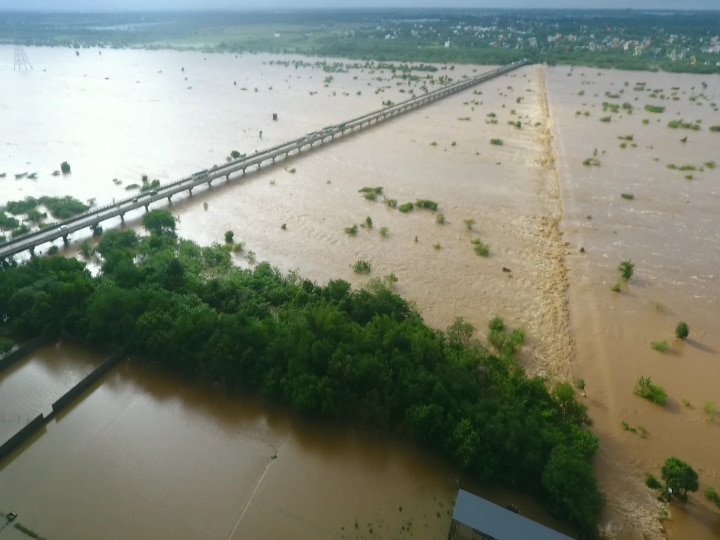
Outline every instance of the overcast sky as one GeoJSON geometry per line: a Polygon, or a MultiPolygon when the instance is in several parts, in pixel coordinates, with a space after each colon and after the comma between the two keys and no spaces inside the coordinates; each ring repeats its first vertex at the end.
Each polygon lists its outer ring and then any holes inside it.
{"type": "Polygon", "coordinates": [[[0,10],[102,11],[169,10],[206,9],[265,9],[288,8],[405,7],[520,8],[622,8],[645,9],[720,9],[720,0],[0,0],[0,10]]]}

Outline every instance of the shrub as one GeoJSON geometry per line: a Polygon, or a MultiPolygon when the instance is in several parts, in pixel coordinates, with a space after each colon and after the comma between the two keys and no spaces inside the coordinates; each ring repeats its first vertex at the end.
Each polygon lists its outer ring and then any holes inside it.
{"type": "Polygon", "coordinates": [[[59,249],[57,245],[52,245],[48,250],[47,254],[50,255],[54,255],[58,253],[59,249]]]}
{"type": "Polygon", "coordinates": [[[611,290],[614,292],[620,292],[621,290],[621,284],[620,282],[616,282],[615,284],[611,286],[611,290]]]}
{"type": "Polygon", "coordinates": [[[63,161],[60,167],[62,174],[70,174],[71,172],[71,168],[68,162],[67,161],[63,161]]]}
{"type": "Polygon", "coordinates": [[[407,213],[413,210],[414,206],[415,205],[411,202],[407,202],[399,206],[399,208],[400,212],[407,213]]]}
{"type": "Polygon", "coordinates": [[[634,273],[634,263],[632,263],[630,259],[626,259],[621,262],[618,267],[619,272],[622,280],[626,282],[630,280],[634,273]]]}
{"type": "Polygon", "coordinates": [[[374,201],[378,196],[382,194],[383,189],[382,185],[377,187],[364,187],[357,191],[363,194],[363,197],[368,200],[374,201]]]}
{"type": "Polygon", "coordinates": [[[373,222],[370,216],[367,216],[364,223],[364,226],[368,228],[373,228],[373,222]]]}
{"type": "Polygon", "coordinates": [[[581,378],[577,380],[576,385],[579,390],[584,391],[585,387],[586,387],[586,383],[584,379],[581,378]]]}
{"type": "Polygon", "coordinates": [[[349,235],[354,236],[356,235],[358,231],[358,226],[356,225],[354,225],[350,227],[346,227],[344,230],[345,233],[349,235]]]}
{"type": "Polygon", "coordinates": [[[465,219],[464,222],[466,226],[467,230],[472,230],[473,227],[476,222],[474,219],[465,219]]]}
{"type": "Polygon", "coordinates": [[[385,203],[388,207],[392,208],[396,208],[398,203],[399,202],[395,199],[385,199],[385,203]]]}
{"type": "Polygon", "coordinates": [[[441,244],[439,242],[435,244],[434,243],[433,248],[436,250],[440,250],[441,248],[441,244]]]}
{"type": "Polygon", "coordinates": [[[433,211],[437,210],[438,205],[435,201],[429,200],[420,199],[416,201],[415,205],[419,208],[429,209],[433,211]]]}
{"type": "Polygon", "coordinates": [[[287,230],[287,226],[286,223],[283,223],[280,228],[282,229],[280,230],[287,230]]]}
{"type": "Polygon", "coordinates": [[[485,257],[489,257],[489,246],[481,241],[480,239],[476,239],[471,242],[474,246],[474,250],[477,255],[485,257]]]}
{"type": "Polygon", "coordinates": [[[710,487],[708,487],[704,492],[707,499],[713,502],[719,507],[720,507],[720,495],[714,488],[710,487]]]}
{"type": "Polygon", "coordinates": [[[379,233],[382,237],[386,237],[389,231],[388,227],[382,226],[384,227],[380,227],[379,232],[379,233]]]}
{"type": "Polygon", "coordinates": [[[225,243],[228,244],[233,244],[234,240],[234,235],[233,231],[229,230],[227,231],[226,231],[224,235],[225,243]]]}
{"type": "Polygon", "coordinates": [[[443,213],[442,212],[438,212],[435,219],[436,223],[440,224],[444,224],[446,223],[446,219],[443,213]]]}
{"type": "Polygon", "coordinates": [[[505,327],[504,326],[504,322],[502,318],[497,316],[494,317],[494,318],[490,320],[488,325],[490,330],[493,331],[503,331],[505,327]]]}
{"type": "Polygon", "coordinates": [[[716,168],[716,162],[714,161],[709,161],[704,163],[705,168],[712,170],[716,168]]]}
{"type": "Polygon", "coordinates": [[[602,117],[598,120],[601,122],[608,123],[611,121],[611,116],[607,116],[606,117],[602,117]]]}
{"type": "Polygon", "coordinates": [[[698,478],[697,474],[690,465],[675,457],[670,457],[665,462],[661,471],[662,477],[668,489],[668,499],[675,495],[682,500],[687,500],[687,491],[697,491],[699,487],[698,478]],[[673,491],[671,496],[670,489],[673,491]]]}
{"type": "Polygon", "coordinates": [[[371,263],[361,259],[357,261],[352,265],[351,265],[355,273],[362,274],[369,274],[371,270],[371,263]]]}
{"type": "Polygon", "coordinates": [[[684,322],[682,321],[677,324],[675,331],[676,338],[683,340],[687,338],[689,334],[689,326],[684,322]]]}
{"type": "Polygon", "coordinates": [[[652,474],[648,473],[646,477],[646,481],[645,482],[647,487],[651,489],[657,490],[661,490],[663,486],[662,485],[660,481],[652,474]]]}
{"type": "Polygon", "coordinates": [[[668,342],[664,340],[660,341],[657,341],[651,342],[651,348],[659,352],[664,353],[668,350],[668,342]]]}
{"type": "Polygon", "coordinates": [[[720,125],[714,125],[709,127],[709,131],[714,132],[720,132],[720,125]]]}
{"type": "Polygon", "coordinates": [[[504,143],[502,139],[497,138],[494,138],[490,139],[490,144],[493,145],[502,146],[504,143]]]}
{"type": "Polygon", "coordinates": [[[581,163],[585,166],[595,166],[599,167],[601,165],[601,161],[595,157],[589,157],[591,158],[587,158],[581,163]]]}
{"type": "Polygon", "coordinates": [[[628,193],[621,193],[621,197],[628,200],[633,200],[634,198],[634,194],[628,193]]]}
{"type": "Polygon", "coordinates": [[[634,392],[634,394],[659,405],[665,405],[667,402],[667,393],[663,388],[653,383],[652,382],[650,377],[646,378],[642,376],[636,381],[634,392]]]}

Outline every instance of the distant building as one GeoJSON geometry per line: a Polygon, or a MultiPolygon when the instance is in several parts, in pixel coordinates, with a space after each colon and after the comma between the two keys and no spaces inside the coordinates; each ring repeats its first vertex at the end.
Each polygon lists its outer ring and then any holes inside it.
{"type": "Polygon", "coordinates": [[[529,519],[461,489],[458,493],[448,540],[573,540],[569,537],[529,519]]]}

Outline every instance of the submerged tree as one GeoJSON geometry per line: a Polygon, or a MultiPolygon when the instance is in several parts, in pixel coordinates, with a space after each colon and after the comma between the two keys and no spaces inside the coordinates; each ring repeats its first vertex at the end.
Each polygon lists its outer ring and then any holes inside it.
{"type": "Polygon", "coordinates": [[[697,472],[693,470],[691,466],[685,462],[675,457],[669,457],[666,461],[661,470],[662,477],[666,484],[668,499],[675,495],[682,500],[687,500],[687,491],[697,491],[699,487],[698,476],[697,472]]]}
{"type": "Polygon", "coordinates": [[[629,281],[632,277],[634,273],[634,268],[635,266],[630,259],[626,259],[621,262],[618,267],[618,271],[620,272],[621,278],[625,282],[629,281]]]}

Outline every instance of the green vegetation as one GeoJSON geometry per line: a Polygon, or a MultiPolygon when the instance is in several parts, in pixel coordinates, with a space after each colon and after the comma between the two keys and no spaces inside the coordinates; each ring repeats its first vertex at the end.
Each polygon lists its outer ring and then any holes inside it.
{"type": "Polygon", "coordinates": [[[63,175],[64,174],[70,174],[71,172],[71,168],[68,162],[64,160],[61,164],[60,169],[63,175]]]}
{"type": "Polygon", "coordinates": [[[689,122],[685,122],[681,119],[679,120],[675,120],[668,122],[668,127],[672,129],[677,129],[679,128],[684,129],[688,129],[696,131],[699,131],[701,128],[700,124],[696,122],[696,123],[689,122]]]}
{"type": "Polygon", "coordinates": [[[716,168],[716,162],[714,161],[709,161],[704,163],[704,167],[707,169],[712,170],[716,168]]]}
{"type": "Polygon", "coordinates": [[[644,439],[647,438],[648,433],[646,428],[643,426],[634,426],[636,427],[631,426],[626,422],[622,421],[621,424],[623,430],[628,431],[639,436],[639,437],[644,439]]]}
{"type": "Polygon", "coordinates": [[[11,201],[7,202],[4,209],[9,213],[13,215],[17,215],[24,214],[38,206],[39,201],[33,197],[27,197],[21,201],[11,201]]]}
{"type": "Polygon", "coordinates": [[[651,342],[651,348],[659,352],[664,353],[668,350],[668,343],[665,339],[661,341],[657,341],[651,342]]]}
{"type": "Polygon", "coordinates": [[[621,197],[624,199],[631,200],[635,199],[634,194],[628,193],[621,193],[621,197]]]}
{"type": "Polygon", "coordinates": [[[665,111],[665,107],[661,106],[657,106],[648,104],[643,108],[648,112],[655,113],[662,113],[665,111]]]}
{"type": "Polygon", "coordinates": [[[714,502],[719,508],[720,506],[720,495],[714,488],[710,487],[708,487],[705,491],[704,493],[706,498],[712,502],[714,502]]]}
{"type": "Polygon", "coordinates": [[[587,158],[581,163],[585,166],[594,166],[598,167],[601,165],[601,161],[598,158],[594,157],[589,157],[591,158],[587,158]]]}
{"type": "Polygon", "coordinates": [[[620,292],[621,290],[621,283],[619,282],[617,282],[611,286],[611,290],[614,292],[620,292]]]}
{"type": "Polygon", "coordinates": [[[380,194],[381,196],[384,187],[364,187],[358,190],[362,194],[364,198],[371,201],[375,201],[380,194]]]}
{"type": "Polygon", "coordinates": [[[46,207],[54,218],[61,220],[69,218],[83,213],[90,209],[90,206],[85,204],[80,201],[69,196],[59,198],[57,197],[44,197],[39,198],[39,202],[46,207]]]}
{"type": "Polygon", "coordinates": [[[407,202],[399,206],[399,208],[400,212],[407,213],[413,210],[414,206],[415,205],[411,202],[407,202]]]}
{"type": "Polygon", "coordinates": [[[0,357],[14,348],[15,344],[13,340],[5,336],[0,335],[0,357]]]}
{"type": "Polygon", "coordinates": [[[386,198],[385,200],[385,204],[389,207],[392,208],[396,208],[398,204],[398,201],[395,199],[390,199],[386,198]]]}
{"type": "Polygon", "coordinates": [[[144,215],[142,222],[146,231],[154,237],[162,237],[175,238],[175,220],[170,212],[163,210],[152,210],[144,215]]]}
{"type": "Polygon", "coordinates": [[[379,233],[382,237],[386,237],[389,231],[388,227],[384,226],[379,228],[379,233]]]}
{"type": "Polygon", "coordinates": [[[481,241],[480,239],[475,239],[470,242],[473,244],[473,249],[476,254],[483,257],[489,257],[489,246],[481,241]]]}
{"type": "Polygon", "coordinates": [[[709,422],[713,422],[716,418],[718,414],[718,408],[715,403],[711,401],[706,401],[703,407],[703,410],[706,416],[706,418],[709,422]]]}
{"type": "Polygon", "coordinates": [[[663,486],[661,482],[652,474],[648,473],[646,477],[646,482],[645,482],[647,487],[654,490],[661,490],[663,486]]]}
{"type": "Polygon", "coordinates": [[[471,231],[476,223],[477,222],[473,219],[469,218],[464,220],[464,224],[466,225],[467,230],[471,231]]]}
{"type": "Polygon", "coordinates": [[[611,122],[611,116],[605,116],[607,117],[602,117],[598,120],[601,122],[607,123],[611,122]]]}
{"type": "Polygon", "coordinates": [[[4,212],[0,211],[0,230],[10,230],[14,229],[20,225],[20,222],[16,218],[9,216],[4,212]]]}
{"type": "Polygon", "coordinates": [[[355,273],[364,274],[369,274],[371,270],[371,264],[367,261],[360,259],[353,264],[352,267],[355,273]]]}
{"type": "Polygon", "coordinates": [[[634,393],[636,395],[659,405],[665,405],[667,402],[667,395],[665,390],[661,387],[652,383],[650,376],[647,378],[641,376],[636,382],[634,393]]]}
{"type": "Polygon", "coordinates": [[[634,268],[635,266],[630,259],[625,259],[619,264],[618,269],[621,278],[624,282],[628,282],[632,277],[634,273],[634,268]]]}
{"type": "Polygon", "coordinates": [[[433,247],[436,251],[441,249],[441,244],[438,242],[433,245],[433,247]]]}
{"type": "Polygon", "coordinates": [[[504,144],[503,140],[499,138],[491,138],[490,140],[490,144],[492,145],[501,146],[504,144]]]}
{"type": "Polygon", "coordinates": [[[440,224],[444,224],[446,223],[446,219],[444,214],[442,212],[438,212],[436,215],[436,220],[435,218],[436,223],[440,224]]]}
{"type": "Polygon", "coordinates": [[[689,464],[675,457],[670,457],[665,462],[661,471],[661,475],[667,489],[665,493],[669,501],[674,496],[685,502],[687,499],[687,492],[690,491],[696,492],[699,488],[698,475],[689,464]],[[671,488],[672,494],[669,492],[671,488]]]}
{"type": "Polygon", "coordinates": [[[370,216],[367,216],[364,222],[361,226],[368,228],[373,228],[373,221],[370,216]]]}
{"type": "Polygon", "coordinates": [[[438,203],[432,200],[418,199],[415,204],[418,208],[431,209],[429,210],[436,211],[438,207],[438,203]]]}
{"type": "Polygon", "coordinates": [[[714,126],[710,126],[709,129],[710,132],[720,132],[720,125],[712,125],[714,126]]]}
{"type": "Polygon", "coordinates": [[[686,339],[689,335],[689,326],[684,322],[682,321],[677,324],[675,331],[675,334],[678,339],[682,340],[686,339]]]}
{"type": "Polygon", "coordinates": [[[356,224],[352,226],[344,228],[344,232],[349,235],[353,236],[357,235],[358,230],[358,226],[356,224]]]}
{"type": "Polygon", "coordinates": [[[527,377],[520,363],[510,354],[523,344],[523,332],[498,332],[490,339],[494,352],[467,338],[466,325],[452,326],[446,333],[426,326],[417,310],[378,280],[361,290],[352,290],[349,282],[333,280],[323,287],[295,275],[286,277],[263,262],[250,270],[233,267],[226,246],[202,247],[166,233],[175,228],[165,223],[141,239],[132,231],[106,235],[99,243],[100,273],[93,277],[82,262],[61,257],[30,259],[26,264],[4,269],[0,285],[0,304],[7,319],[3,329],[15,340],[62,333],[102,346],[123,347],[129,354],[152,360],[165,368],[208,381],[219,387],[249,391],[305,415],[339,423],[376,430],[410,441],[441,456],[475,482],[498,483],[536,495],[551,511],[569,522],[583,537],[593,537],[603,503],[592,469],[592,456],[599,447],[584,406],[567,397],[565,389],[549,390],[544,379],[527,377]]]}
{"type": "Polygon", "coordinates": [[[224,235],[224,239],[226,244],[233,244],[234,242],[234,232],[230,230],[227,230],[224,235]]]}
{"type": "Polygon", "coordinates": [[[149,181],[147,175],[143,175],[141,180],[142,184],[140,187],[140,192],[146,192],[150,191],[155,190],[161,186],[159,179],[154,179],[151,181],[149,181]]]}

